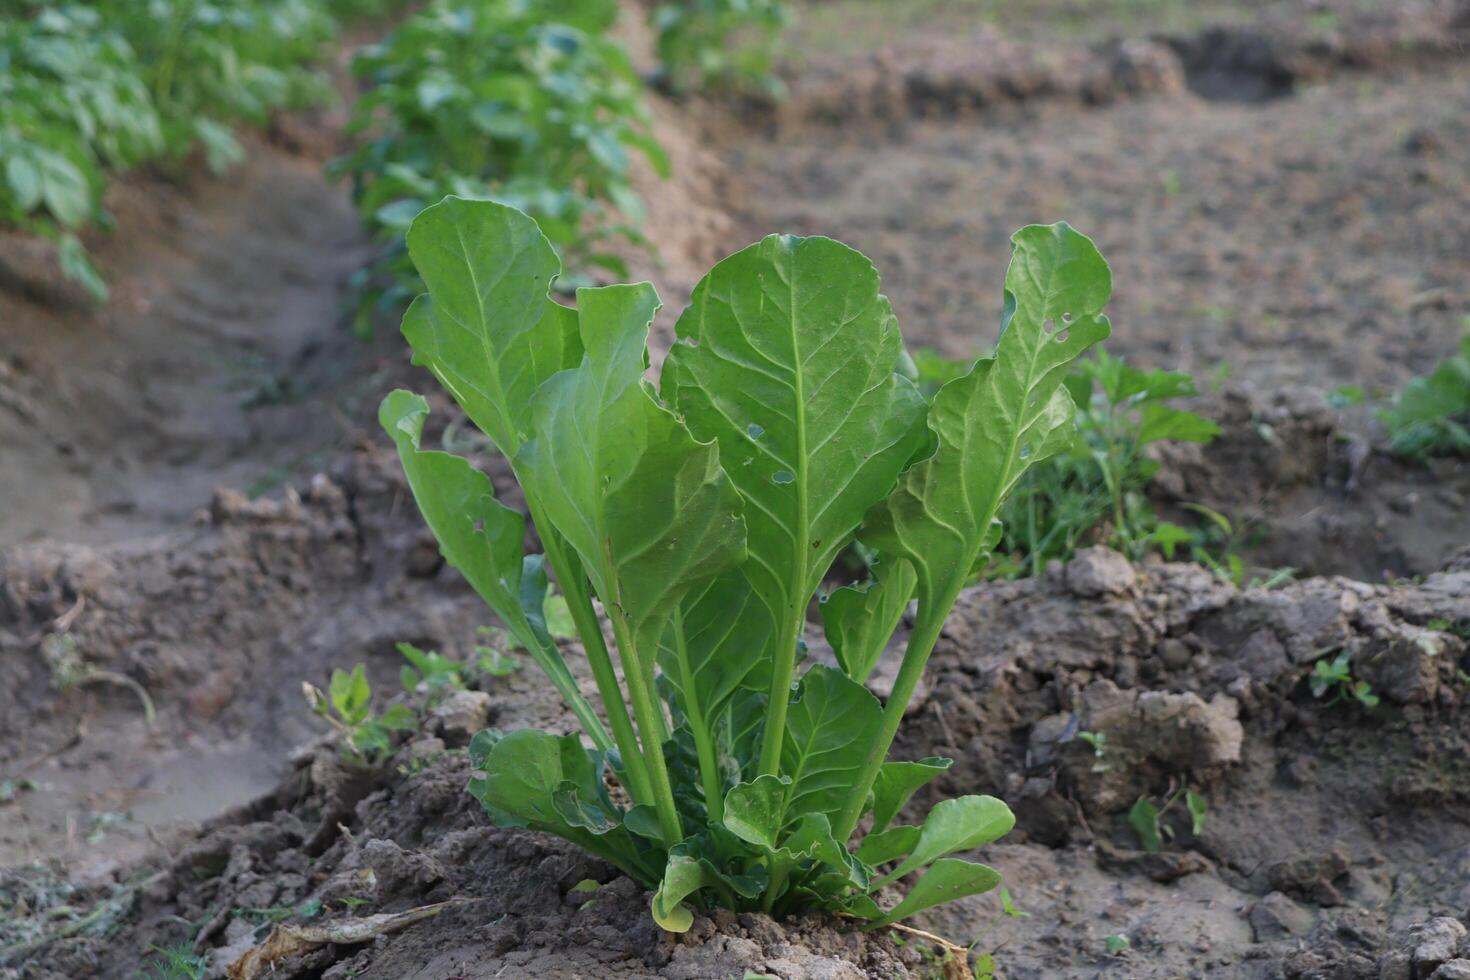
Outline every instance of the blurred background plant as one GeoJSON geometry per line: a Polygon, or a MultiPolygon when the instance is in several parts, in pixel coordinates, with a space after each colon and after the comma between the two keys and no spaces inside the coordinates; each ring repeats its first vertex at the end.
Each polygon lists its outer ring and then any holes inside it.
{"type": "Polygon", "coordinates": [[[333,163],[332,172],[350,177],[356,207],[382,244],[377,260],[359,275],[358,333],[370,333],[374,316],[399,309],[424,288],[406,255],[402,234],[416,213],[445,194],[510,203],[533,216],[561,254],[566,272],[559,284],[565,291],[590,282],[594,271],[625,278],[626,266],[613,247],[618,241],[649,249],[638,227],[644,209],[631,183],[632,155],[641,153],[660,176],[669,173],[667,157],[651,135],[640,80],[623,48],[605,35],[619,13],[615,0],[483,0],[473,3],[440,1],[412,16],[387,38],[359,52],[353,70],[368,86],[355,105],[349,132],[361,140],[355,151],[333,163]]]}
{"type": "Polygon", "coordinates": [[[656,50],[661,67],[655,79],[661,88],[676,95],[698,90],[780,99],[786,88],[774,71],[780,33],[792,20],[791,8],[782,0],[676,0],[656,4],[649,17],[656,34],[656,50]]]}

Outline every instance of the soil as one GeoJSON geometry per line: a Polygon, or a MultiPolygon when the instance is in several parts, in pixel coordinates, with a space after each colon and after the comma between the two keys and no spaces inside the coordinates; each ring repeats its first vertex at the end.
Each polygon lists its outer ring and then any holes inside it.
{"type": "MultiPolygon", "coordinates": [[[[1458,460],[1412,465],[1389,456],[1370,408],[1329,397],[1346,384],[1380,395],[1451,351],[1470,314],[1470,83],[1465,2],[1168,4],[1144,23],[1127,4],[1027,6],[922,0],[902,15],[870,0],[811,0],[789,102],[775,109],[655,102],[655,129],[676,163],[671,182],[639,176],[660,256],[629,256],[664,292],[663,343],[698,274],[718,257],[769,231],[833,233],[873,256],[908,336],[957,357],[993,344],[1009,232],[1063,216],[1096,239],[1115,269],[1112,352],[1212,379],[1196,407],[1225,430],[1210,447],[1163,446],[1151,494],[1164,510],[1202,502],[1233,517],[1253,567],[1297,569],[1282,587],[1238,589],[1196,566],[1127,560],[1096,547],[1034,579],[984,584],[962,596],[899,740],[902,756],[951,755],[957,763],[907,814],[916,819],[941,793],[988,792],[1011,802],[1019,827],[981,856],[1002,870],[1020,917],[985,895],[929,912],[915,924],[995,956],[998,977],[1470,977],[1470,552],[1470,466],[1458,460]],[[1345,650],[1382,700],[1374,707],[1310,690],[1313,665],[1345,650]],[[1126,815],[1140,797],[1166,807],[1162,850],[1144,850],[1126,815]],[[1206,801],[1203,827],[1188,819],[1184,790],[1206,801]]],[[[321,178],[341,116],[284,117],[229,176],[182,172],[132,174],[110,193],[118,231],[90,242],[115,294],[100,311],[56,280],[29,242],[0,242],[0,779],[12,780],[0,805],[0,978],[136,977],[158,962],[154,948],[189,944],[217,975],[277,931],[356,922],[360,941],[317,942],[272,965],[277,978],[681,977],[923,977],[940,969],[927,942],[819,917],[790,922],[720,915],[676,939],[654,929],[636,885],[554,839],[491,827],[466,793],[463,746],[474,727],[576,727],[532,667],[482,683],[370,773],[347,767],[301,700],[301,685],[362,661],[379,691],[397,690],[398,641],[469,658],[489,615],[438,556],[371,413],[383,391],[400,384],[431,390],[387,328],[363,345],[344,329],[347,278],[370,251],[342,190],[321,178]],[[373,938],[374,919],[441,904],[373,938]]],[[[512,501],[503,461],[478,457],[512,501]]],[[[435,439],[455,413],[435,395],[435,439]]],[[[574,646],[568,656],[589,696],[594,687],[574,646]]]]}

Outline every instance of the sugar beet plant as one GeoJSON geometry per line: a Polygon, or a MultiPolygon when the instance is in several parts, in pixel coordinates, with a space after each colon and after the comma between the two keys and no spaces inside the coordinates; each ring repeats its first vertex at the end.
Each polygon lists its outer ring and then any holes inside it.
{"type": "Polygon", "coordinates": [[[996,870],[951,856],[1000,838],[1014,823],[1007,806],[988,795],[940,801],[917,827],[892,823],[914,792],[949,766],[946,759],[887,761],[888,750],[951,606],[997,539],[997,508],[1028,467],[1069,445],[1075,409],[1063,381],[1074,358],[1108,334],[1109,269],[1090,241],[1064,224],[1025,227],[1014,236],[998,351],[927,398],[900,372],[901,341],[896,320],[867,258],[829,238],[772,236],[723,260],[697,285],[656,389],[645,377],[649,328],[660,302],[649,283],[578,289],[575,310],[549,299],[559,260],[532,220],[506,205],[449,198],[418,215],[407,234],[407,249],[429,290],[408,308],[403,328],[415,354],[513,465],[545,553],[524,555],[525,517],[495,500],[489,480],[462,458],[422,446],[427,402],[406,390],[390,393],[380,409],[422,513],[444,552],[549,675],[587,735],[483,731],[472,741],[473,792],[497,823],[557,834],[610,861],[653,890],[653,916],[666,930],[686,930],[696,909],[833,910],[885,925],[942,902],[996,887],[996,870]],[[878,576],[870,591],[824,607],[842,668],[800,665],[808,609],[830,563],[856,537],[877,553],[878,576]],[[544,601],[553,569],[583,643],[608,724],[582,693],[545,624],[544,601]],[[863,685],[911,596],[918,611],[886,704],[863,685]],[[905,898],[886,910],[877,901],[884,886],[922,871],[905,898]]]}

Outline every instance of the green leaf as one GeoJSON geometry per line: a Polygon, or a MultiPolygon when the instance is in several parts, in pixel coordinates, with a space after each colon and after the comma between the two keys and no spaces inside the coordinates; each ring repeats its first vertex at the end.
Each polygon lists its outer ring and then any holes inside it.
{"type": "Polygon", "coordinates": [[[776,850],[783,821],[783,806],[785,794],[791,779],[763,774],[753,781],[735,785],[726,794],[724,806],[724,826],[742,840],[770,851],[776,850]]]}
{"type": "Polygon", "coordinates": [[[41,159],[41,194],[46,207],[64,228],[75,228],[84,223],[92,212],[92,194],[85,176],[79,168],[63,156],[52,153],[41,159]]]}
{"type": "MultiPolygon", "coordinates": [[[[646,337],[659,300],[650,284],[579,289],[577,296],[585,357],[580,367],[559,373],[543,384],[533,399],[536,437],[524,445],[516,460],[524,486],[562,536],[580,554],[600,598],[627,619],[640,643],[652,653],[683,595],[738,562],[744,557],[744,528],[736,492],[721,469],[716,445],[698,443],[671,413],[659,406],[641,380],[646,364],[646,337]]],[[[653,656],[645,664],[651,681],[653,656]]]]}
{"type": "Polygon", "coordinates": [[[1130,809],[1126,819],[1138,838],[1142,847],[1149,852],[1160,852],[1163,844],[1159,823],[1160,811],[1146,798],[1140,798],[1130,809]]]}
{"type": "Polygon", "coordinates": [[[953,760],[936,757],[929,757],[918,761],[900,761],[884,763],[874,784],[874,824],[871,832],[883,831],[918,789],[951,767],[953,760]]]}
{"type": "Polygon", "coordinates": [[[941,618],[981,556],[1001,500],[1029,466],[1066,448],[1072,440],[1074,405],[1062,382],[1075,358],[1111,332],[1101,311],[1111,292],[1111,274],[1092,242],[1065,224],[1027,226],[1013,236],[1013,257],[1006,276],[1005,311],[997,354],[979,361],[969,373],[939,389],[929,413],[929,425],[939,444],[933,455],[909,468],[892,495],[873,508],[861,537],[866,544],[913,562],[919,578],[920,617],[941,618]]]}
{"type": "Polygon", "coordinates": [[[1002,877],[998,871],[988,866],[952,858],[945,858],[935,862],[919,880],[905,898],[882,918],[863,928],[874,929],[901,920],[930,907],[988,891],[1000,884],[1002,877]]]}
{"type": "Polygon", "coordinates": [[[900,347],[897,324],[870,262],[859,253],[831,239],[772,236],[719,262],[696,287],[690,305],[676,324],[678,339],[664,368],[663,392],[698,437],[717,439],[728,460],[731,476],[744,497],[756,503],[748,516],[756,588],[779,613],[795,596],[804,604],[870,505],[888,492],[921,435],[922,400],[911,384],[894,374],[900,347]]]}
{"type": "Polygon", "coordinates": [[[1191,833],[1196,836],[1200,835],[1204,830],[1208,813],[1208,805],[1206,800],[1199,794],[1192,790],[1188,790],[1185,794],[1185,801],[1187,809],[1191,817],[1191,833]]]}
{"type": "Polygon", "coordinates": [[[756,596],[742,570],[737,569],[725,573],[690,591],[681,604],[680,614],[663,636],[658,656],[664,674],[677,695],[680,711],[710,732],[718,726],[737,689],[764,690],[768,682],[774,624],[767,608],[756,596]]]}
{"type": "Polygon", "coordinates": [[[413,349],[415,363],[427,367],[503,454],[513,458],[530,434],[532,395],[554,373],[578,365],[582,353],[576,313],[551,301],[547,292],[560,272],[560,260],[532,218],[507,205],[449,197],[421,212],[407,234],[408,252],[428,288],[428,299],[418,298],[404,317],[403,332],[413,349]]]}
{"type": "Polygon", "coordinates": [[[837,670],[816,664],[802,678],[798,698],[791,703],[781,758],[781,772],[792,780],[786,788],[783,812],[798,814],[818,813],[835,818],[862,769],[868,739],[881,723],[881,706],[869,691],[837,670]]]}
{"type": "Polygon", "coordinates": [[[42,201],[42,180],[41,173],[30,159],[18,154],[12,154],[6,161],[6,176],[16,208],[23,214],[28,213],[42,201]]]}
{"type": "Polygon", "coordinates": [[[110,291],[105,281],[92,262],[86,249],[75,235],[65,234],[60,237],[58,248],[58,259],[63,274],[79,284],[98,302],[106,302],[110,295],[110,291]]]}
{"type": "Polygon", "coordinates": [[[797,627],[808,602],[837,552],[848,543],[867,508],[887,494],[922,437],[923,400],[911,382],[894,374],[901,348],[897,324],[871,263],[859,253],[830,239],[771,236],[721,261],[698,285],[676,328],[678,339],[665,362],[662,395],[682,414],[695,437],[718,441],[727,471],[745,500],[750,557],[745,572],[784,632],[797,627]]]}
{"type": "Polygon", "coordinates": [[[693,916],[683,900],[701,888],[712,884],[717,880],[705,863],[692,855],[670,852],[663,879],[652,900],[652,915],[656,923],[666,931],[676,933],[686,932],[692,924],[693,916]]]}
{"type": "Polygon", "coordinates": [[[875,889],[950,854],[983,846],[1005,835],[1014,827],[1015,817],[1003,802],[993,797],[971,795],[939,802],[932,808],[921,830],[920,836],[909,856],[874,886],[875,889]]]}
{"type": "Polygon", "coordinates": [[[383,727],[391,731],[412,731],[417,729],[418,723],[416,714],[410,707],[400,704],[389,706],[379,720],[383,727]]]}
{"type": "Polygon", "coordinates": [[[481,773],[470,782],[469,793],[479,800],[497,826],[518,827],[555,834],[613,862],[640,880],[648,881],[637,848],[618,810],[611,804],[602,777],[601,755],[584,747],[576,734],[557,736],[524,728],[504,735],[489,731],[479,732],[471,742],[470,756],[481,773]]]}
{"type": "Polygon", "coordinates": [[[844,671],[857,682],[864,684],[880,659],[913,594],[917,580],[913,565],[906,560],[884,561],[880,560],[874,569],[875,580],[863,589],[845,587],[833,591],[820,606],[825,635],[844,671]]]}
{"type": "Polygon", "coordinates": [[[546,581],[539,557],[524,558],[525,519],[496,500],[490,479],[461,457],[420,448],[423,427],[429,411],[426,400],[402,389],[389,393],[379,409],[380,424],[393,439],[418,506],[433,533],[447,562],[458,570],[538,662],[599,747],[607,748],[612,744],[596,714],[580,692],[557,646],[539,625],[540,603],[544,598],[546,581]]]}
{"type": "Polygon", "coordinates": [[[371,695],[371,689],[366,677],[364,664],[359,664],[350,673],[339,669],[334,669],[330,679],[329,694],[334,709],[342,720],[350,726],[361,723],[367,716],[371,695]]]}
{"type": "Polygon", "coordinates": [[[874,868],[898,859],[910,853],[918,843],[922,829],[915,826],[899,826],[871,833],[864,839],[857,853],[859,859],[874,868]]]}
{"type": "Polygon", "coordinates": [[[1155,403],[1144,405],[1140,413],[1140,426],[1137,439],[1139,445],[1160,441],[1176,441],[1209,443],[1222,431],[1216,423],[1190,411],[1174,409],[1155,403]]]}

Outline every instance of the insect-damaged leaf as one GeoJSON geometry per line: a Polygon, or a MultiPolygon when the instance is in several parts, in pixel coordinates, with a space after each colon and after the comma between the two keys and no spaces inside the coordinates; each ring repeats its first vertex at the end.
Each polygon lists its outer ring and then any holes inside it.
{"type": "Polygon", "coordinates": [[[406,312],[402,329],[414,352],[414,362],[427,367],[503,454],[512,458],[529,435],[532,396],[540,384],[560,370],[577,366],[582,356],[576,313],[550,300],[547,290],[560,272],[560,261],[534,221],[516,209],[496,203],[448,197],[418,214],[406,236],[408,251],[428,289],[406,312]]]}
{"type": "Polygon", "coordinates": [[[661,390],[698,438],[718,440],[727,472],[746,500],[750,558],[745,568],[756,590],[782,623],[791,609],[803,609],[835,555],[849,540],[867,508],[886,495],[923,434],[923,400],[912,383],[894,373],[901,348],[897,324],[870,260],[844,245],[822,237],[771,236],[719,262],[698,285],[676,328],[679,338],[665,364],[661,390]]]}
{"type": "MultiPolygon", "coordinates": [[[[894,493],[871,510],[861,539],[883,552],[908,558],[918,571],[921,614],[934,603],[945,604],[964,582],[993,533],[991,523],[1003,497],[1029,466],[1064,449],[1072,437],[1074,406],[1062,382],[1074,358],[1110,333],[1109,321],[1100,313],[1111,291],[1111,272],[1091,242],[1064,223],[1027,226],[1013,236],[1013,257],[1007,273],[1002,333],[995,356],[979,360],[968,374],[943,386],[936,395],[927,420],[939,443],[933,455],[909,468],[894,493]]],[[[944,616],[948,609],[927,609],[930,615],[944,616]]]]}

